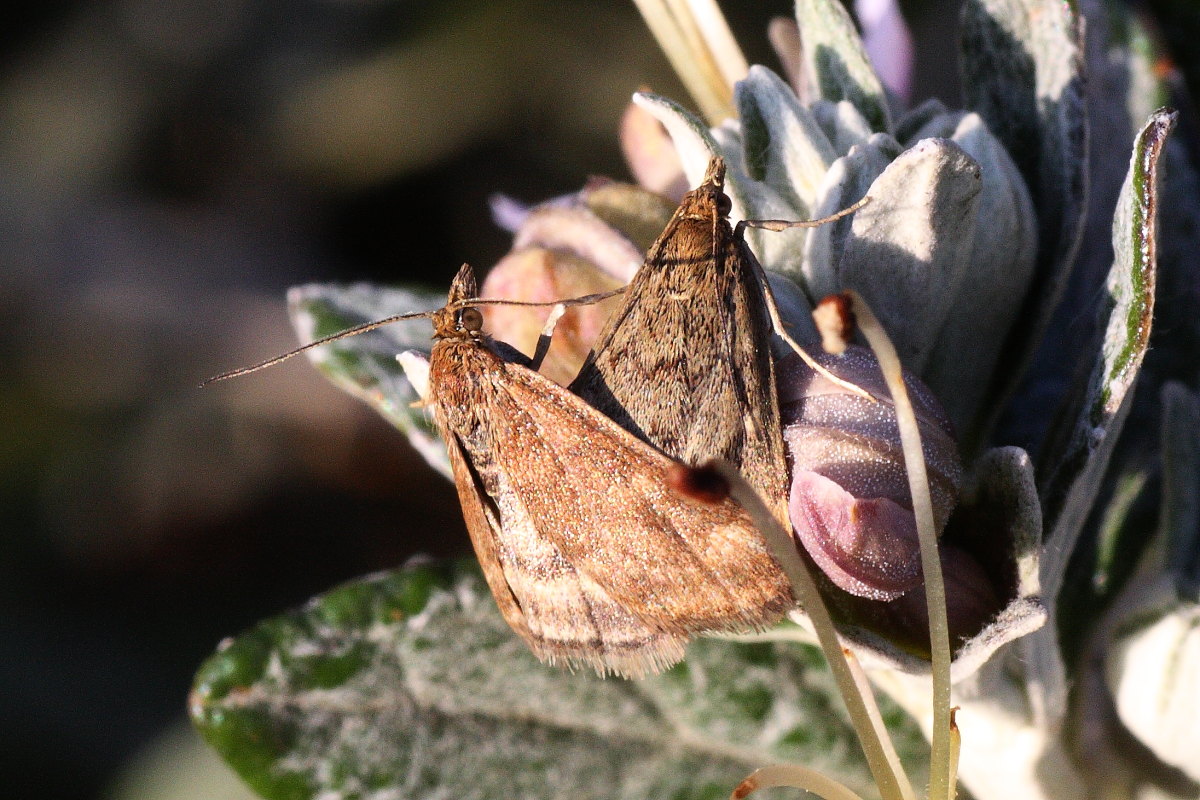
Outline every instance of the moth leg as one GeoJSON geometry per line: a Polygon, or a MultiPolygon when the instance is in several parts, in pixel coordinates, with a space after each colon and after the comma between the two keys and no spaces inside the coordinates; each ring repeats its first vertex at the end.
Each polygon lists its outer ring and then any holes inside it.
{"type": "Polygon", "coordinates": [[[836,385],[873,402],[879,401],[860,386],[835,375],[819,363],[798,343],[787,333],[779,313],[774,294],[767,281],[764,269],[755,261],[757,277],[764,295],[765,303],[774,329],[777,335],[796,352],[809,367],[822,376],[836,385]]]}
{"type": "MultiPolygon", "coordinates": [[[[796,352],[809,367],[836,385],[873,402],[878,402],[867,391],[855,384],[838,377],[821,365],[799,344],[788,334],[778,310],[774,293],[769,284],[764,269],[755,257],[749,259],[752,264],[763,294],[772,325],[777,335],[796,352]]],[[[815,220],[787,221],[781,220],[742,220],[737,223],[734,233],[735,240],[749,251],[744,238],[744,228],[750,227],[779,231],[794,227],[815,227],[855,212],[871,199],[867,196],[848,208],[828,217],[815,220]]]]}
{"type": "Polygon", "coordinates": [[[553,332],[558,322],[566,311],[567,307],[566,303],[557,303],[553,307],[539,336],[535,350],[528,368],[538,371],[550,347],[553,332]]]}

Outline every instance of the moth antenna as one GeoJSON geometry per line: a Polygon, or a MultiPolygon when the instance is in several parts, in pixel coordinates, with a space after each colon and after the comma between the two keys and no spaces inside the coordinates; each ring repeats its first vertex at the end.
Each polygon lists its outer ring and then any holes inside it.
{"type": "Polygon", "coordinates": [[[864,196],[854,204],[825,217],[811,220],[797,220],[793,221],[773,219],[761,220],[742,220],[737,223],[734,234],[740,234],[745,227],[752,227],[776,232],[792,228],[814,228],[837,220],[856,212],[869,203],[871,199],[870,196],[864,196]]]}
{"type": "Polygon", "coordinates": [[[554,305],[539,336],[529,367],[535,371],[539,370],[547,354],[551,344],[553,332],[558,322],[566,312],[567,308],[566,304],[561,302],[554,305]]]}
{"type": "MultiPolygon", "coordinates": [[[[230,370],[207,379],[200,384],[200,388],[219,381],[249,374],[270,367],[316,347],[373,330],[382,326],[406,319],[425,318],[433,316],[437,311],[421,311],[394,315],[359,325],[321,338],[284,353],[250,366],[230,370]]],[[[546,306],[561,305],[565,307],[595,303],[623,293],[626,287],[621,287],[612,291],[563,300],[538,302],[497,299],[465,299],[448,304],[446,308],[457,308],[482,305],[546,306]]]]}
{"type": "Polygon", "coordinates": [[[424,311],[399,314],[362,324],[315,340],[285,353],[272,357],[253,365],[227,371],[207,379],[200,384],[201,388],[216,382],[252,373],[275,365],[316,347],[335,341],[364,333],[397,321],[433,316],[434,311],[424,311]]]}
{"type": "MultiPolygon", "coordinates": [[[[797,353],[806,365],[836,385],[873,403],[879,401],[864,389],[835,375],[810,356],[807,351],[788,334],[778,310],[778,306],[764,269],[755,257],[751,261],[762,289],[773,328],[789,347],[797,353]]],[[[775,231],[780,231],[794,227],[815,227],[838,219],[854,212],[866,205],[870,200],[870,196],[864,196],[857,203],[830,216],[815,220],[788,221],[778,220],[740,220],[734,230],[735,239],[740,239],[745,246],[744,233],[746,226],[775,231]]]]}
{"type": "Polygon", "coordinates": [[[470,306],[491,305],[499,305],[525,307],[541,307],[556,306],[571,307],[596,303],[624,293],[628,287],[623,286],[616,289],[601,293],[591,294],[567,299],[548,301],[520,301],[498,298],[470,298],[456,301],[446,306],[451,309],[470,306]]]}
{"type": "Polygon", "coordinates": [[[754,262],[766,303],[767,308],[774,330],[792,350],[798,354],[805,364],[826,379],[848,391],[874,403],[880,402],[863,388],[834,374],[815,360],[808,352],[787,333],[780,315],[773,291],[770,286],[763,268],[755,260],[754,262]]]}

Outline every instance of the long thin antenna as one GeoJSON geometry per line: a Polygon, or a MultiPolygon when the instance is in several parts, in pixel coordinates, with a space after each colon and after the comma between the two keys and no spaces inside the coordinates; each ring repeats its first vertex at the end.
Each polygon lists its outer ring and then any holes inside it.
{"type": "Polygon", "coordinates": [[[838,220],[859,210],[871,201],[870,195],[866,195],[852,205],[825,217],[811,220],[798,220],[794,221],[773,219],[755,220],[740,220],[736,226],[735,233],[740,233],[741,229],[748,227],[770,230],[776,232],[792,228],[814,228],[838,220]]]}
{"type": "MultiPolygon", "coordinates": [[[[331,342],[365,333],[385,325],[399,321],[433,316],[437,310],[398,314],[361,324],[321,338],[253,365],[227,371],[207,379],[200,384],[201,388],[216,382],[252,373],[277,364],[309,350],[331,342]]],[[[623,293],[626,287],[622,287],[607,292],[587,295],[564,300],[546,301],[519,301],[500,299],[467,298],[449,304],[444,308],[451,309],[484,305],[502,305],[532,307],[563,306],[570,307],[595,303],[623,293]]]]}
{"type": "MultiPolygon", "coordinates": [[[[798,343],[787,332],[780,314],[774,293],[769,284],[765,270],[754,257],[753,264],[765,298],[767,308],[774,330],[792,350],[796,352],[808,366],[830,382],[875,403],[875,398],[862,388],[835,375],[817,361],[798,343]]],[[[811,228],[834,221],[853,213],[870,202],[870,196],[865,196],[854,204],[829,216],[813,220],[788,221],[784,220],[740,220],[734,230],[734,237],[745,245],[744,228],[751,227],[779,232],[794,227],[811,228]]]]}
{"type": "Polygon", "coordinates": [[[201,388],[216,382],[252,373],[277,364],[316,347],[335,341],[364,333],[397,321],[432,316],[436,311],[424,311],[399,314],[362,324],[318,339],[287,352],[267,359],[256,364],[227,371],[207,379],[200,384],[201,388]]]}

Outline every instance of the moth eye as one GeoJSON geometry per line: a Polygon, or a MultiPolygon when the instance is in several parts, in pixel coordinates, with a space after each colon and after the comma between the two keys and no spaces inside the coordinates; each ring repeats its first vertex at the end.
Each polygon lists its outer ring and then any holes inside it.
{"type": "Polygon", "coordinates": [[[465,330],[471,332],[476,332],[481,330],[483,326],[483,315],[477,308],[471,307],[462,309],[460,313],[459,320],[461,327],[465,330]]]}
{"type": "Polygon", "coordinates": [[[716,206],[719,215],[726,216],[731,212],[732,206],[730,198],[723,193],[718,193],[716,199],[716,206]]]}

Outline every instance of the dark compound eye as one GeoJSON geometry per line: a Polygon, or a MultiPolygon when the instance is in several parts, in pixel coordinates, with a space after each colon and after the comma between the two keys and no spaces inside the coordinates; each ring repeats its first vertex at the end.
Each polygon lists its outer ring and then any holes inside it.
{"type": "Polygon", "coordinates": [[[459,317],[459,323],[462,329],[471,332],[477,332],[481,330],[483,326],[483,318],[482,313],[476,308],[472,307],[468,307],[461,310],[459,317]]]}
{"type": "Polygon", "coordinates": [[[716,197],[716,205],[717,211],[720,216],[727,216],[731,211],[731,201],[729,197],[723,193],[719,193],[716,197]]]}

